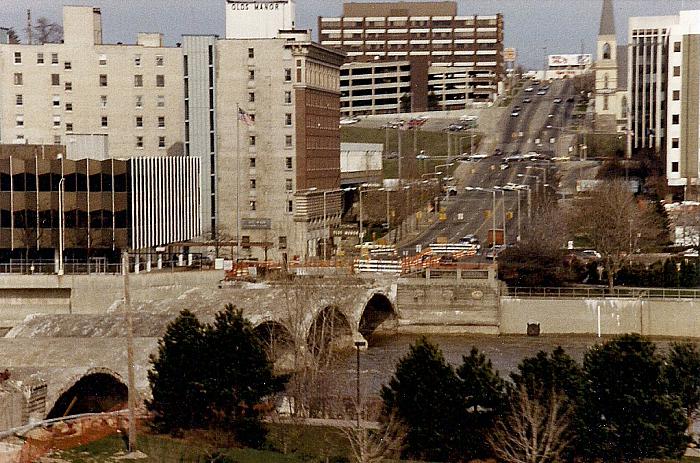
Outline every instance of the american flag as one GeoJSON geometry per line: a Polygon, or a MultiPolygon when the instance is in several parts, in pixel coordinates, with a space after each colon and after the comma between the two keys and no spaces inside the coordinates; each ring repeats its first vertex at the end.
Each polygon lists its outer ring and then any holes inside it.
{"type": "Polygon", "coordinates": [[[242,122],[248,126],[252,126],[254,122],[250,115],[242,109],[240,107],[238,110],[238,120],[242,122]]]}

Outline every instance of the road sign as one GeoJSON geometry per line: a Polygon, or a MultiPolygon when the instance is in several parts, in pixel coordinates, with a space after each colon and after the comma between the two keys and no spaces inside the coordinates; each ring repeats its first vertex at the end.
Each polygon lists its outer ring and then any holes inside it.
{"type": "Polygon", "coordinates": [[[442,221],[446,221],[447,219],[447,214],[444,212],[440,212],[439,215],[439,220],[442,221]]]}
{"type": "Polygon", "coordinates": [[[416,253],[420,254],[422,251],[422,246],[421,244],[417,244],[415,247],[416,253]]]}
{"type": "Polygon", "coordinates": [[[509,62],[515,62],[517,58],[517,52],[515,48],[504,48],[503,51],[503,57],[504,61],[509,62]]]}
{"type": "Polygon", "coordinates": [[[464,220],[464,214],[462,213],[458,213],[458,217],[457,215],[458,220],[460,220],[460,221],[464,220]]]}

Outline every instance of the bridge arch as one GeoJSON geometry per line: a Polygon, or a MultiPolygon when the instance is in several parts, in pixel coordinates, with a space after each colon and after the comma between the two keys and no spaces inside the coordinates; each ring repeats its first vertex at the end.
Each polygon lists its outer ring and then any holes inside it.
{"type": "Polygon", "coordinates": [[[351,323],[345,313],[338,307],[332,305],[325,307],[319,311],[313,319],[308,330],[307,341],[308,347],[312,354],[322,356],[329,354],[334,350],[352,345],[353,331],[351,323]]]}
{"type": "Polygon", "coordinates": [[[75,378],[65,387],[60,391],[56,400],[50,407],[47,419],[84,413],[96,413],[116,410],[125,408],[128,401],[128,389],[118,374],[111,370],[104,368],[89,369],[85,374],[75,378]]]}
{"type": "Polygon", "coordinates": [[[273,320],[266,320],[254,327],[254,331],[263,344],[270,360],[274,362],[290,350],[294,348],[295,341],[291,332],[280,322],[273,320]]]}
{"type": "Polygon", "coordinates": [[[396,321],[398,317],[394,306],[389,298],[386,294],[380,292],[376,292],[369,298],[362,308],[359,318],[358,331],[369,343],[372,335],[380,326],[385,327],[388,321],[396,321]]]}

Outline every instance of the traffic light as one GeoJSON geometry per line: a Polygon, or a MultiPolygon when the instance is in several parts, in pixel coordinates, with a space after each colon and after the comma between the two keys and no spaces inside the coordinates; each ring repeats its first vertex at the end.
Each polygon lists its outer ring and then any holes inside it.
{"type": "Polygon", "coordinates": [[[512,211],[507,211],[506,216],[506,217],[508,220],[512,220],[514,215],[512,211]]]}
{"type": "Polygon", "coordinates": [[[490,209],[486,209],[485,211],[484,209],[484,217],[487,219],[491,217],[491,211],[490,209]]]}

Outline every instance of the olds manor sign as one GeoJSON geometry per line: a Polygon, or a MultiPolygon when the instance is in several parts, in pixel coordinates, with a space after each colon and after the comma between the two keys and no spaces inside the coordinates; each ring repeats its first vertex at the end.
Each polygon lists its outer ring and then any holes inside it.
{"type": "Polygon", "coordinates": [[[245,39],[276,38],[280,30],[294,30],[295,8],[295,0],[263,0],[259,1],[245,0],[227,0],[228,6],[226,10],[226,38],[233,39],[245,39]]]}

